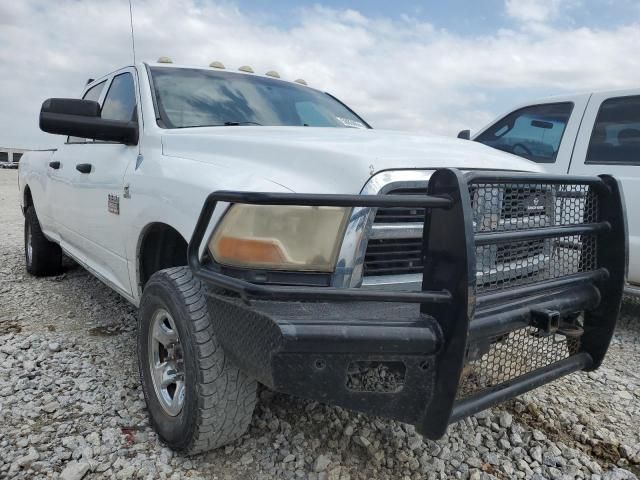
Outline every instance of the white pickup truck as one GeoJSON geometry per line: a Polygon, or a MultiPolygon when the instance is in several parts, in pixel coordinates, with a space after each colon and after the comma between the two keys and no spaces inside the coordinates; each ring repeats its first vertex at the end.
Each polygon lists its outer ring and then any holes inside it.
{"type": "Polygon", "coordinates": [[[254,409],[257,382],[276,390],[408,422],[429,438],[440,438],[452,422],[572,372],[597,368],[604,358],[618,316],[626,270],[625,214],[617,181],[609,176],[571,177],[542,174],[536,164],[473,142],[372,129],[361,117],[331,95],[299,83],[281,80],[275,71],[259,76],[246,67],[232,73],[216,62],[208,68],[172,65],[166,61],[126,67],[89,83],[80,99],[48,99],[41,106],[40,129],[68,137],[59,149],[26,153],[18,167],[25,223],[26,270],[37,276],[59,273],[63,252],[138,307],[138,356],[141,379],[152,425],[171,448],[195,454],[233,441],[247,429],[254,409]]]}
{"type": "Polygon", "coordinates": [[[604,173],[615,175],[621,182],[629,211],[628,220],[630,257],[629,264],[629,283],[626,292],[640,297],[640,213],[637,206],[640,202],[640,89],[626,90],[596,92],[552,97],[520,105],[493,121],[474,135],[473,140],[520,156],[541,164],[546,171],[557,174],[590,175],[604,173]]]}

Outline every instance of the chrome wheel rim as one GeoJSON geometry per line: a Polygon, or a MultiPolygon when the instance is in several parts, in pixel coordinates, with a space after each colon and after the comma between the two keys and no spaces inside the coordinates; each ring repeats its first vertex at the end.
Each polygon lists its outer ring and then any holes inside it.
{"type": "Polygon", "coordinates": [[[186,390],[185,386],[183,354],[178,333],[172,316],[165,309],[159,309],[154,314],[150,325],[148,352],[150,372],[156,396],[163,410],[170,416],[177,416],[183,408],[186,390]]]}
{"type": "Polygon", "coordinates": [[[29,224],[27,222],[26,229],[26,250],[27,264],[31,266],[32,260],[33,251],[32,242],[32,237],[31,228],[29,224]]]}

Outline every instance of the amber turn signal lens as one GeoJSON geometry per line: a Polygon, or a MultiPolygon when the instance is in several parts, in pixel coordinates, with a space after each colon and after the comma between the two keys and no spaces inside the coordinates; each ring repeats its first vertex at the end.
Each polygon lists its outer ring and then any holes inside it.
{"type": "Polygon", "coordinates": [[[270,240],[247,239],[230,237],[224,237],[220,238],[217,244],[217,252],[222,257],[235,259],[239,262],[254,263],[269,263],[274,264],[286,262],[286,258],[281,248],[274,242],[270,240]]]}

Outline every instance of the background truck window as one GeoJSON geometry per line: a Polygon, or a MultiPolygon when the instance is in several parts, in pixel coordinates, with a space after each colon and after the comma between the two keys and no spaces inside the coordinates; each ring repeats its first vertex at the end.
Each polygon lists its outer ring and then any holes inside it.
{"type": "Polygon", "coordinates": [[[124,73],[114,77],[103,104],[101,112],[101,117],[105,119],[125,121],[136,121],[136,103],[135,90],[133,78],[130,73],[124,73]]]}
{"type": "Polygon", "coordinates": [[[539,163],[554,163],[557,155],[565,128],[574,105],[568,101],[563,103],[547,104],[531,106],[514,111],[491,126],[475,139],[476,141],[539,163]]]}
{"type": "Polygon", "coordinates": [[[603,102],[598,113],[587,152],[586,163],[611,164],[623,164],[640,165],[640,96],[627,96],[608,99],[603,102]]]}

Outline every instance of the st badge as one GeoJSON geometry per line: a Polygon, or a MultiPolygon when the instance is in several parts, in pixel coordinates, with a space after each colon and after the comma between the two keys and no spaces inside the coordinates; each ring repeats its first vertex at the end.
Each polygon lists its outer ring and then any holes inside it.
{"type": "Polygon", "coordinates": [[[108,197],[108,210],[109,212],[114,214],[119,215],[119,196],[114,194],[109,194],[108,197]]]}

